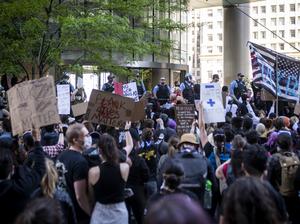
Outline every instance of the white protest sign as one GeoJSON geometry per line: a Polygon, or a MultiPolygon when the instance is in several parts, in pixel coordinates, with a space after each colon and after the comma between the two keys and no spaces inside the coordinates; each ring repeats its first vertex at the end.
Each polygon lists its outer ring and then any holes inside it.
{"type": "Polygon", "coordinates": [[[78,90],[79,88],[83,88],[83,79],[80,77],[78,77],[77,80],[77,86],[78,90]]]}
{"type": "Polygon", "coordinates": [[[202,104],[203,104],[204,114],[204,119],[205,123],[225,122],[225,110],[223,106],[222,98],[221,89],[220,85],[217,83],[210,83],[206,84],[201,84],[201,95],[200,93],[202,104]]]}
{"type": "Polygon", "coordinates": [[[128,97],[134,99],[135,102],[139,101],[138,93],[137,88],[136,82],[130,82],[132,83],[123,84],[123,96],[128,97]]]}
{"type": "Polygon", "coordinates": [[[58,85],[56,86],[57,90],[57,95],[58,101],[57,99],[58,113],[61,114],[70,114],[70,87],[67,83],[67,85],[58,85]]]}

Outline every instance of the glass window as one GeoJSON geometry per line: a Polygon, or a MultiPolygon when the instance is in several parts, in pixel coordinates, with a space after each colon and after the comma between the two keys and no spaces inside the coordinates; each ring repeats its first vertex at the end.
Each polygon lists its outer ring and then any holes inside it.
{"type": "Polygon", "coordinates": [[[222,33],[219,33],[218,36],[218,40],[222,41],[223,37],[222,39],[222,33]]]}
{"type": "Polygon", "coordinates": [[[279,25],[285,25],[285,18],[284,17],[280,17],[279,20],[279,25]]]}
{"type": "Polygon", "coordinates": [[[213,17],[213,13],[212,9],[210,9],[206,12],[208,13],[208,17],[213,17]]]}
{"type": "Polygon", "coordinates": [[[278,37],[275,35],[277,34],[276,30],[273,30],[272,32],[273,38],[274,38],[278,37]]]}
{"type": "Polygon", "coordinates": [[[254,27],[257,27],[258,25],[257,20],[256,18],[253,22],[254,27]]]}
{"type": "Polygon", "coordinates": [[[272,45],[271,43],[271,48],[274,50],[276,50],[276,44],[274,42],[272,45]]]}
{"type": "Polygon", "coordinates": [[[214,52],[213,51],[212,46],[208,46],[207,48],[207,52],[210,53],[214,52]]]}
{"type": "Polygon", "coordinates": [[[208,70],[207,72],[208,74],[208,78],[211,79],[212,77],[213,71],[212,70],[208,70]]]}
{"type": "Polygon", "coordinates": [[[265,31],[261,31],[261,35],[262,39],[265,39],[266,37],[266,32],[265,31]]]}
{"type": "Polygon", "coordinates": [[[253,32],[253,35],[254,39],[258,39],[258,32],[253,32]]]}
{"type": "Polygon", "coordinates": [[[223,26],[223,25],[222,21],[218,21],[217,24],[218,24],[218,28],[222,28],[223,26]]]}
{"type": "Polygon", "coordinates": [[[256,6],[253,7],[253,12],[256,14],[258,14],[258,7],[256,6]]]}
{"type": "Polygon", "coordinates": [[[283,39],[285,37],[285,33],[284,30],[279,30],[279,34],[283,39]]]}
{"type": "Polygon", "coordinates": [[[296,35],[295,30],[290,30],[290,35],[293,39],[296,35]]]}
{"type": "Polygon", "coordinates": [[[280,50],[284,50],[284,43],[279,43],[279,46],[280,50]]]}
{"type": "Polygon", "coordinates": [[[295,12],[295,4],[290,4],[290,10],[291,12],[295,12]]]}
{"type": "Polygon", "coordinates": [[[223,9],[218,9],[217,11],[219,16],[222,16],[223,14],[223,9]]]}
{"type": "Polygon", "coordinates": [[[212,34],[208,34],[208,41],[213,41],[213,35],[212,34]]]}
{"type": "Polygon", "coordinates": [[[266,13],[266,6],[261,6],[261,13],[266,13]]]}
{"type": "Polygon", "coordinates": [[[223,50],[222,46],[218,46],[218,52],[221,53],[223,52],[223,50]]]}
{"type": "Polygon", "coordinates": [[[262,19],[260,19],[261,25],[262,23],[265,27],[266,23],[266,19],[264,18],[262,19]]]}
{"type": "Polygon", "coordinates": [[[208,25],[208,29],[213,29],[213,23],[209,23],[208,25]]]}
{"type": "Polygon", "coordinates": [[[271,18],[271,24],[272,26],[276,26],[277,24],[277,18],[271,18]]]}
{"type": "Polygon", "coordinates": [[[277,5],[272,5],[271,8],[272,13],[276,13],[277,9],[277,5]]]}
{"type": "Polygon", "coordinates": [[[296,23],[295,18],[296,17],[290,17],[290,24],[294,25],[296,23]]]}
{"type": "Polygon", "coordinates": [[[279,12],[284,12],[285,10],[284,9],[284,5],[282,4],[280,5],[279,6],[279,12]]]}

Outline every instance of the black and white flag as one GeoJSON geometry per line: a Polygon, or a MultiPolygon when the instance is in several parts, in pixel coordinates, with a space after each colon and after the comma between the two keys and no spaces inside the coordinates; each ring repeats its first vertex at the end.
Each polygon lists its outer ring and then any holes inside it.
{"type": "Polygon", "coordinates": [[[253,77],[253,82],[264,88],[274,95],[278,94],[278,97],[294,101],[298,101],[299,97],[299,93],[300,61],[279,53],[272,50],[256,44],[249,42],[248,43],[250,49],[253,77]]]}

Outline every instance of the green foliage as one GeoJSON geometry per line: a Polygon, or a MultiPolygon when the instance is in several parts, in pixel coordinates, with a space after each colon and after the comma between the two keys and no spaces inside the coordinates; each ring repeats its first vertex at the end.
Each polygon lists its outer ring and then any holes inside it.
{"type": "Polygon", "coordinates": [[[183,0],[133,0],[127,1],[119,0],[8,0],[0,2],[0,74],[17,74],[24,73],[34,76],[43,76],[49,68],[55,66],[77,71],[80,66],[87,63],[97,66],[99,71],[105,71],[112,72],[118,75],[130,76],[130,71],[122,66],[145,55],[153,53],[162,56],[168,56],[174,43],[168,39],[171,32],[186,28],[168,17],[177,12],[186,10],[187,1],[183,0]],[[79,53],[77,57],[73,58],[70,65],[62,60],[62,53],[75,51],[79,53]]]}

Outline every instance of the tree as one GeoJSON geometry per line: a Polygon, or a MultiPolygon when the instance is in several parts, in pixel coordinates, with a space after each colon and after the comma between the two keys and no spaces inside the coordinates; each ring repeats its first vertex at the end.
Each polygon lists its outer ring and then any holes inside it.
{"type": "Polygon", "coordinates": [[[63,67],[67,66],[71,68],[87,63],[96,65],[99,71],[106,71],[121,75],[129,74],[129,70],[123,65],[150,53],[162,56],[169,57],[174,43],[169,39],[172,31],[185,29],[185,27],[169,18],[171,14],[185,9],[187,4],[185,0],[61,0],[8,0],[0,2],[0,74],[18,74],[22,72],[35,78],[36,73],[40,78],[52,67],[63,67]],[[62,56],[68,52],[72,52],[74,57],[70,64],[66,64],[62,56]]]}

